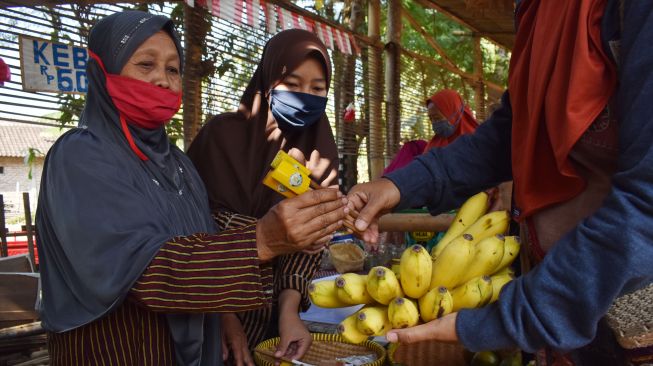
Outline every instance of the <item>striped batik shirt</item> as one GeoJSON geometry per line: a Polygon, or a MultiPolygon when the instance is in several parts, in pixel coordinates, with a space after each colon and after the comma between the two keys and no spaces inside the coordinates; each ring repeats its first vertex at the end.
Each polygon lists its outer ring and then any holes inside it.
{"type": "Polygon", "coordinates": [[[49,333],[50,364],[54,366],[91,365],[175,365],[174,349],[168,329],[165,314],[169,312],[236,312],[249,310],[268,305],[271,300],[263,289],[273,286],[262,281],[268,277],[260,267],[256,245],[256,234],[255,223],[235,229],[211,235],[201,234],[175,238],[164,244],[143,274],[134,285],[124,303],[102,318],[70,331],[59,333],[49,333]]]}
{"type": "MultiPolygon", "coordinates": [[[[248,311],[241,311],[237,313],[248,339],[248,344],[251,349],[267,338],[278,336],[277,312],[278,308],[278,298],[281,292],[286,289],[294,289],[301,293],[300,311],[307,311],[311,304],[307,289],[321,263],[322,253],[310,255],[300,252],[279,257],[262,267],[265,284],[274,284],[265,288],[266,293],[272,293],[272,302],[267,306],[248,311]]],[[[220,211],[214,214],[214,218],[221,230],[238,228],[255,222],[256,218],[231,212],[220,211]]]]}

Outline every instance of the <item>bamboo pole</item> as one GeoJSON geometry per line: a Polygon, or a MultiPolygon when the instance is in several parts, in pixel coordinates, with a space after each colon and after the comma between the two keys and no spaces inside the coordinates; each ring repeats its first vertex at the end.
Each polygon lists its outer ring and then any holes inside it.
{"type": "Polygon", "coordinates": [[[476,118],[479,122],[485,120],[486,115],[485,102],[485,87],[483,77],[483,54],[481,46],[481,36],[475,33],[473,37],[474,51],[473,55],[474,57],[474,78],[475,100],[476,118]]]}
{"type": "MultiPolygon", "coordinates": [[[[368,78],[371,100],[369,111],[369,131],[368,135],[369,155],[370,179],[374,179],[380,177],[385,166],[383,146],[383,132],[381,103],[383,96],[382,81],[381,76],[382,68],[381,51],[378,47],[372,46],[368,48],[368,78]]],[[[380,42],[380,28],[381,8],[379,0],[368,0],[368,37],[375,43],[380,42]]]]}
{"type": "Polygon", "coordinates": [[[385,48],[386,63],[385,72],[386,100],[386,153],[390,156],[394,156],[399,149],[400,135],[400,72],[401,36],[402,26],[401,17],[402,9],[400,0],[388,0],[387,29],[387,42],[385,48]]]}
{"type": "Polygon", "coordinates": [[[203,74],[202,59],[203,48],[206,42],[206,36],[210,26],[205,18],[205,10],[199,7],[191,7],[184,3],[184,47],[185,51],[184,56],[183,85],[183,127],[184,149],[187,150],[199,130],[202,117],[201,83],[203,74]]]}
{"type": "Polygon", "coordinates": [[[437,232],[447,230],[454,218],[454,216],[449,214],[444,214],[433,216],[427,213],[423,214],[410,214],[393,213],[380,216],[378,223],[380,232],[387,232],[402,231],[406,232],[421,231],[433,231],[437,232]]]}
{"type": "Polygon", "coordinates": [[[34,230],[32,224],[30,203],[29,192],[23,192],[23,196],[24,210],[26,225],[26,232],[28,247],[29,254],[32,265],[36,267],[35,255],[34,244],[34,230]]]}

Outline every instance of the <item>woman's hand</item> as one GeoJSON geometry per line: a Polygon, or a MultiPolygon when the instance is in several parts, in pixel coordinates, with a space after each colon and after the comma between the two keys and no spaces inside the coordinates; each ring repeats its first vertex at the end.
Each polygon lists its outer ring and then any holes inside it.
{"type": "Polygon", "coordinates": [[[258,221],[256,229],[256,236],[259,258],[263,261],[270,260],[276,256],[304,250],[321,250],[324,244],[330,240],[332,233],[342,226],[343,219],[349,211],[347,204],[348,200],[336,189],[321,189],[307,192],[296,197],[284,200],[274,206],[258,221]],[[317,247],[311,248],[313,243],[318,243],[317,247]]]}
{"type": "Polygon", "coordinates": [[[366,243],[377,244],[379,235],[378,228],[378,218],[383,214],[388,212],[398,204],[400,200],[400,192],[393,182],[385,178],[380,178],[368,183],[359,184],[354,186],[348,193],[349,205],[352,210],[359,212],[355,222],[355,226],[358,231],[362,233],[361,237],[366,243]]]}
{"type": "Polygon", "coordinates": [[[396,343],[412,343],[429,340],[434,340],[442,342],[458,342],[458,339],[455,326],[456,324],[457,313],[453,313],[421,325],[403,329],[393,329],[386,334],[386,338],[389,342],[396,343]]]}
{"type": "Polygon", "coordinates": [[[288,312],[280,314],[279,319],[279,327],[280,341],[275,354],[276,357],[280,357],[284,356],[291,359],[300,359],[308,350],[312,342],[312,336],[304,324],[299,317],[299,313],[295,312],[288,312]]]}
{"type": "Polygon", "coordinates": [[[231,353],[236,366],[255,366],[254,362],[247,343],[247,337],[243,329],[240,321],[236,314],[232,313],[225,313],[221,314],[223,346],[223,359],[225,362],[228,358],[230,352],[231,353]]]}
{"type": "Polygon", "coordinates": [[[275,356],[280,357],[284,356],[293,359],[300,359],[308,350],[312,342],[312,336],[300,318],[298,313],[301,300],[301,293],[293,289],[284,289],[279,296],[279,329],[280,341],[275,356]]]}

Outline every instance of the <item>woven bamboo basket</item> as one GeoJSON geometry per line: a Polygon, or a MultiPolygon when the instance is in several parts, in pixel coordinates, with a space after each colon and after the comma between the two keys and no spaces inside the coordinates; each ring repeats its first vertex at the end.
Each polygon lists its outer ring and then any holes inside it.
{"type": "Polygon", "coordinates": [[[329,246],[329,252],[332,264],[339,273],[354,272],[363,270],[365,257],[365,252],[357,245],[353,243],[341,243],[337,244],[333,244],[329,246]]]}
{"type": "MultiPolygon", "coordinates": [[[[365,364],[365,366],[380,366],[384,364],[386,357],[386,352],[384,348],[378,344],[370,341],[366,341],[359,344],[351,344],[338,335],[333,334],[313,333],[313,342],[309,350],[299,361],[318,366],[331,366],[336,365],[336,359],[358,355],[363,355],[376,354],[376,359],[374,362],[365,364]]],[[[275,351],[281,338],[277,337],[264,341],[256,346],[255,350],[262,350],[275,351]]],[[[275,363],[275,359],[269,356],[254,352],[255,363],[259,366],[273,366],[275,363]]]]}
{"type": "Polygon", "coordinates": [[[418,366],[465,366],[469,364],[465,359],[464,348],[460,345],[443,343],[430,341],[408,344],[390,344],[388,351],[388,358],[391,365],[418,366]]]}

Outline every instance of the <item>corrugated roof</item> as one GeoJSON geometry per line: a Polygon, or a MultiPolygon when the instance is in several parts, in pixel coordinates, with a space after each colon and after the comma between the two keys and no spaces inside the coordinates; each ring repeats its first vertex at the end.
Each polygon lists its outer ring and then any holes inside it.
{"type": "Polygon", "coordinates": [[[514,24],[514,0],[416,0],[423,6],[436,8],[456,20],[483,36],[510,50],[511,50],[514,44],[515,33],[514,24]]]}
{"type": "Polygon", "coordinates": [[[23,157],[27,155],[29,148],[34,148],[45,154],[56,140],[57,136],[52,132],[53,128],[21,124],[0,123],[0,157],[23,157]]]}

